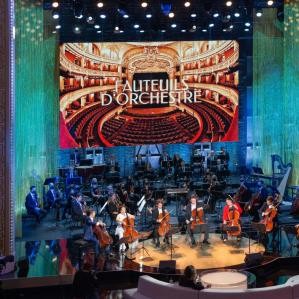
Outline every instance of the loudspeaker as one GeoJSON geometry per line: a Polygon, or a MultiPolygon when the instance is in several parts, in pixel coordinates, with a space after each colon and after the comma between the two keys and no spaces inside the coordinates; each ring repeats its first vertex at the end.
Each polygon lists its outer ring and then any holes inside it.
{"type": "Polygon", "coordinates": [[[246,254],[246,256],[244,260],[246,267],[248,267],[257,266],[261,264],[263,260],[263,255],[260,253],[252,253],[250,254],[246,254]]]}
{"type": "Polygon", "coordinates": [[[176,266],[176,260],[160,260],[159,263],[159,267],[158,271],[159,273],[168,274],[175,274],[176,266]]]}

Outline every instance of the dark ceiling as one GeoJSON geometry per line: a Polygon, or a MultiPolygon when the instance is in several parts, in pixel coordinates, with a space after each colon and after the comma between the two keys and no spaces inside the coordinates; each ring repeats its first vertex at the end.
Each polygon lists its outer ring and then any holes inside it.
{"type": "MultiPolygon", "coordinates": [[[[158,0],[145,1],[139,0],[105,0],[101,1],[89,0],[60,0],[58,8],[53,9],[51,0],[44,0],[44,9],[50,10],[52,15],[56,11],[59,15],[58,19],[49,18],[48,25],[50,30],[60,35],[60,41],[102,41],[177,40],[229,39],[251,39],[252,33],[252,23],[253,15],[258,8],[264,11],[269,8],[266,0],[233,0],[230,7],[226,6],[226,0],[190,0],[190,6],[185,8],[185,0],[170,0],[166,1],[158,0]],[[142,7],[141,2],[148,2],[147,7],[142,7]],[[104,3],[102,8],[97,7],[98,2],[104,3]],[[173,12],[175,17],[169,18],[169,12],[173,12]]],[[[277,8],[278,19],[283,19],[283,0],[275,0],[272,6],[277,8]]]]}

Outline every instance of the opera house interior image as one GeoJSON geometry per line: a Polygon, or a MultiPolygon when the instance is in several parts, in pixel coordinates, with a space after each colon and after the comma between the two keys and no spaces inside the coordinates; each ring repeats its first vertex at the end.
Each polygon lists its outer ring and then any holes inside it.
{"type": "Polygon", "coordinates": [[[298,64],[299,42],[299,0],[101,0],[0,0],[0,159],[0,298],[125,299],[203,298],[232,299],[299,299],[299,134],[299,79],[298,64]]]}

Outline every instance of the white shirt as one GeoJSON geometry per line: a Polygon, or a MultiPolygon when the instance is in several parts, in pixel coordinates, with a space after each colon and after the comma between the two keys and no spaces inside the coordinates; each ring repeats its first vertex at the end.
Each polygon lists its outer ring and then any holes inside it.
{"type": "Polygon", "coordinates": [[[196,204],[191,204],[191,210],[192,212],[195,208],[196,210],[196,204]]]}
{"type": "Polygon", "coordinates": [[[160,209],[159,207],[158,212],[160,214],[164,213],[163,212],[162,208],[160,209]]]}

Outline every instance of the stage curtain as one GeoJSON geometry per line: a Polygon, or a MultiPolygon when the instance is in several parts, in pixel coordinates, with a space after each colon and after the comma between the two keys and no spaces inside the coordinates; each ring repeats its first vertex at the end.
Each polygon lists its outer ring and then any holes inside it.
{"type": "Polygon", "coordinates": [[[291,183],[294,185],[299,185],[299,131],[298,127],[299,123],[299,58],[299,21],[298,17],[299,11],[299,0],[286,0],[284,10],[285,21],[284,26],[284,45],[283,43],[284,51],[284,99],[282,107],[284,114],[283,136],[284,158],[285,161],[292,161],[293,165],[291,183]]]}
{"type": "Polygon", "coordinates": [[[21,216],[25,211],[24,205],[25,201],[25,197],[30,185],[36,185],[41,198],[44,178],[56,175],[57,163],[58,136],[59,104],[58,70],[57,66],[58,60],[58,45],[56,35],[52,33],[52,23],[48,20],[50,12],[42,10],[42,1],[16,0],[16,79],[15,126],[16,130],[15,134],[16,150],[16,181],[14,182],[16,190],[16,237],[21,237],[22,233],[22,227],[21,216]]]}
{"type": "Polygon", "coordinates": [[[283,111],[282,109],[283,95],[283,32],[276,17],[276,9],[265,9],[262,18],[254,17],[253,40],[253,117],[252,121],[253,155],[253,166],[258,166],[262,168],[265,174],[272,174],[271,159],[271,154],[278,154],[283,156],[283,143],[284,133],[282,124],[283,122],[283,111]]]}

